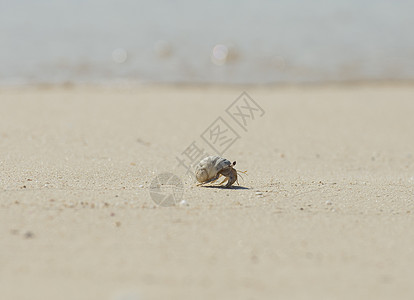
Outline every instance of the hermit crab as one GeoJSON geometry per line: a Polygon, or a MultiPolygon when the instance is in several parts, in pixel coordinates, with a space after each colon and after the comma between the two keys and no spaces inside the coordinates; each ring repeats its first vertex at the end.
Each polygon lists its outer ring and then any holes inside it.
{"type": "Polygon", "coordinates": [[[234,182],[238,182],[238,171],[233,168],[236,164],[236,160],[232,163],[228,160],[224,158],[217,156],[208,156],[199,162],[195,169],[196,178],[200,185],[211,183],[215,182],[220,176],[224,176],[226,178],[219,185],[223,184],[227,181],[226,187],[230,187],[234,182]]]}

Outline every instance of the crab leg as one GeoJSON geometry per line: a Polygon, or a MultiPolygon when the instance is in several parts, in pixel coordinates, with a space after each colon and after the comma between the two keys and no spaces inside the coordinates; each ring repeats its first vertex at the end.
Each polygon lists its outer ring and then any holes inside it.
{"type": "Polygon", "coordinates": [[[218,174],[217,176],[209,181],[207,182],[209,183],[213,183],[219,179],[221,175],[222,174],[218,174]]]}
{"type": "Polygon", "coordinates": [[[226,176],[225,179],[218,185],[221,185],[225,183],[225,182],[229,180],[228,176],[227,178],[226,176]]]}
{"type": "Polygon", "coordinates": [[[198,184],[199,185],[203,185],[208,183],[212,183],[219,179],[219,178],[221,175],[222,174],[217,174],[216,176],[205,182],[198,184]]]}

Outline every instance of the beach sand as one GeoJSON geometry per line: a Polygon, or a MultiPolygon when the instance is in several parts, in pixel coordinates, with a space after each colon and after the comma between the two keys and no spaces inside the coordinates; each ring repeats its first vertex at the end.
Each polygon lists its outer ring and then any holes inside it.
{"type": "Polygon", "coordinates": [[[380,84],[262,87],[174,86],[52,87],[0,88],[0,299],[247,299],[412,299],[414,295],[414,137],[414,85],[380,84]],[[198,187],[177,161],[192,142],[212,153],[201,136],[220,115],[241,137],[223,154],[227,159],[237,161],[236,168],[247,173],[235,189],[198,187]],[[149,188],[153,179],[162,172],[172,172],[182,179],[183,187],[182,203],[172,207],[157,206],[150,197],[149,188]],[[244,89],[264,109],[264,115],[249,119],[246,132],[225,111],[244,89]]]}

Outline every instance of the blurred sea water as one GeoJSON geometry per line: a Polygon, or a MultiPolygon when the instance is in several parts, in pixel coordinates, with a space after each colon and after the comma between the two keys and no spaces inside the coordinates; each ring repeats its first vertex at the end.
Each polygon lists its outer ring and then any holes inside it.
{"type": "Polygon", "coordinates": [[[339,1],[316,0],[312,1],[231,0],[225,1],[156,0],[152,1],[132,0],[39,0],[35,1],[21,0],[0,0],[0,85],[34,83],[99,83],[132,81],[137,82],[242,83],[315,82],[352,80],[414,79],[414,17],[414,1],[357,0],[339,1]]]}

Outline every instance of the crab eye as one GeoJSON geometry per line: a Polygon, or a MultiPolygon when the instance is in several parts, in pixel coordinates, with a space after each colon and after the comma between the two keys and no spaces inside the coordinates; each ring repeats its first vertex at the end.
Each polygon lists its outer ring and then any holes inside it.
{"type": "Polygon", "coordinates": [[[234,161],[233,164],[233,166],[236,165],[236,161],[234,161]]]}

